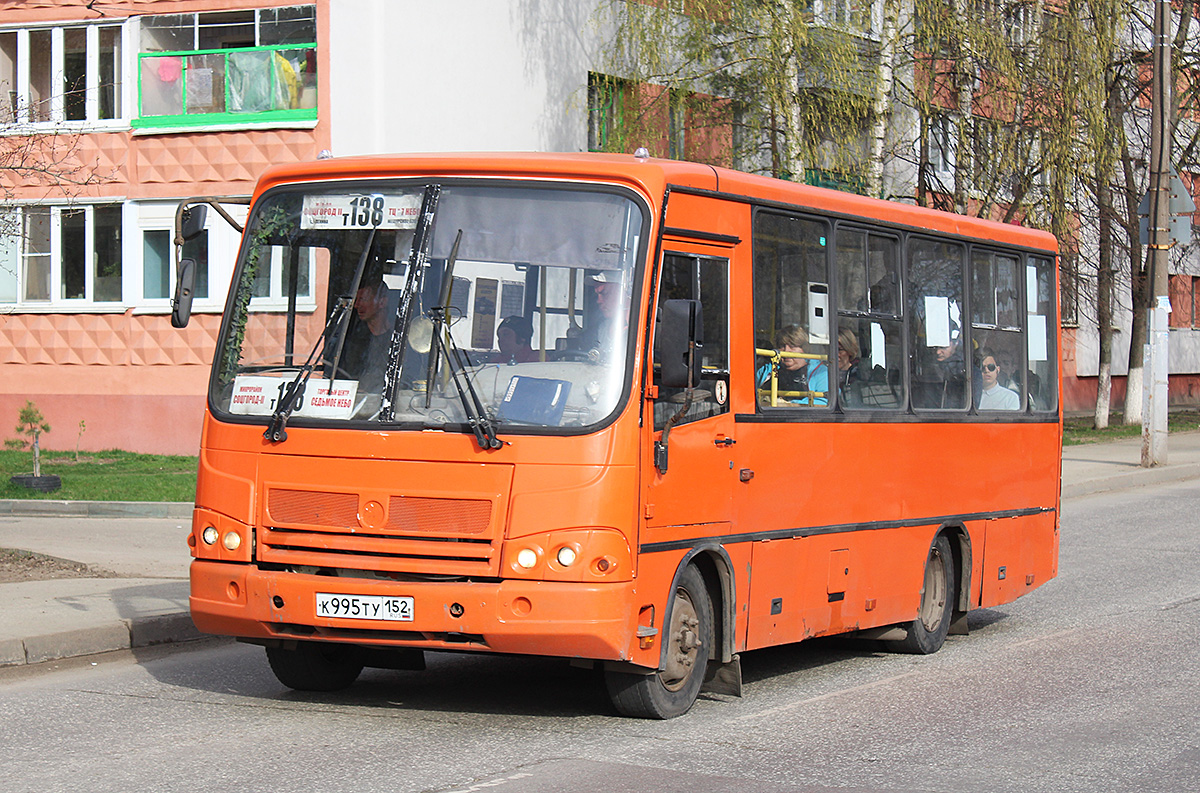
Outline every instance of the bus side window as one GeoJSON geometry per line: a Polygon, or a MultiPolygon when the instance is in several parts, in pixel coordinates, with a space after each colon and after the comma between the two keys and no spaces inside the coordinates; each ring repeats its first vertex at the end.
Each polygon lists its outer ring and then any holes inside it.
{"type": "Polygon", "coordinates": [[[905,405],[901,365],[902,357],[902,328],[899,310],[898,246],[897,239],[839,225],[836,236],[835,259],[838,283],[838,346],[836,364],[838,402],[843,408],[884,409],[903,409],[905,405]]]}
{"type": "Polygon", "coordinates": [[[910,326],[910,370],[913,407],[917,409],[965,409],[967,405],[967,371],[968,357],[962,312],[962,291],[964,251],[960,244],[910,237],[908,249],[908,306],[910,326]]]}
{"type": "Polygon", "coordinates": [[[811,408],[832,405],[831,387],[837,383],[831,371],[830,335],[833,325],[830,317],[828,261],[830,228],[824,221],[761,211],[755,214],[754,233],[755,376],[759,408],[811,408]]]}
{"type": "Polygon", "coordinates": [[[1020,314],[1019,263],[1016,257],[976,248],[972,253],[971,295],[972,337],[974,356],[972,364],[972,393],[974,406],[981,411],[1022,411],[1025,405],[1025,366],[1020,314]]]}

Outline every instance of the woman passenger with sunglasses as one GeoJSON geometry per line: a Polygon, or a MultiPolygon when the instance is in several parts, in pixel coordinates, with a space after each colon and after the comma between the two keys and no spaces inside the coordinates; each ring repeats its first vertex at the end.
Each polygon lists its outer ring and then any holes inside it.
{"type": "Polygon", "coordinates": [[[1020,400],[1018,393],[999,384],[1001,373],[994,351],[984,347],[980,352],[980,357],[982,381],[982,390],[978,406],[979,410],[1020,410],[1020,400]]]}

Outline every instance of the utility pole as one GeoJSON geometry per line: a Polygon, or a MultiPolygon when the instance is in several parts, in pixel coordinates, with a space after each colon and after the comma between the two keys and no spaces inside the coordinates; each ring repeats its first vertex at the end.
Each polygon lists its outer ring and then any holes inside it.
{"type": "Polygon", "coordinates": [[[1144,350],[1142,467],[1166,464],[1167,459],[1168,315],[1169,311],[1168,272],[1170,237],[1170,217],[1171,131],[1170,126],[1172,93],[1170,39],[1168,34],[1171,27],[1172,13],[1169,0],[1155,0],[1153,52],[1153,64],[1149,208],[1150,212],[1148,259],[1150,270],[1150,325],[1149,340],[1144,350]]]}

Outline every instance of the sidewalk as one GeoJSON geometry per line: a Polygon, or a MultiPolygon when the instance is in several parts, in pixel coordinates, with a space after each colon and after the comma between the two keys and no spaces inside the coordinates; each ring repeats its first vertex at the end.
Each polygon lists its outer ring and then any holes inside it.
{"type": "MultiPolygon", "coordinates": [[[[29,551],[89,565],[116,573],[116,578],[66,579],[0,584],[0,667],[26,664],[200,638],[188,614],[188,568],[190,560],[186,539],[190,529],[191,505],[38,501],[0,501],[0,547],[29,551]]],[[[1141,439],[1066,447],[1063,454],[1063,499],[1071,499],[1102,492],[1200,478],[1200,433],[1182,433],[1169,436],[1167,465],[1152,469],[1140,468],[1141,439]]]]}

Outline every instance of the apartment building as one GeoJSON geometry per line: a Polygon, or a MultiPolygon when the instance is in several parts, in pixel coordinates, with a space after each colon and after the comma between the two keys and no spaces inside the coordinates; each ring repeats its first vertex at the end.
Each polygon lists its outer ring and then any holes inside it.
{"type": "MultiPolygon", "coordinates": [[[[248,197],[259,174],[271,164],[315,159],[325,150],[339,156],[371,153],[458,150],[581,150],[587,147],[587,91],[591,4],[452,0],[435,4],[390,0],[319,0],[310,3],[233,0],[74,0],[19,2],[0,0],[0,333],[0,436],[26,399],[33,399],[54,429],[43,441],[50,448],[71,448],[83,420],[82,448],[189,454],[197,448],[209,366],[238,244],[238,233],[212,212],[205,233],[184,251],[200,263],[193,319],[184,331],[171,328],[169,314],[174,275],[173,224],[177,203],[190,195],[248,197]]],[[[260,280],[250,309],[268,312],[282,304],[282,280],[277,272],[260,280]]]]}

